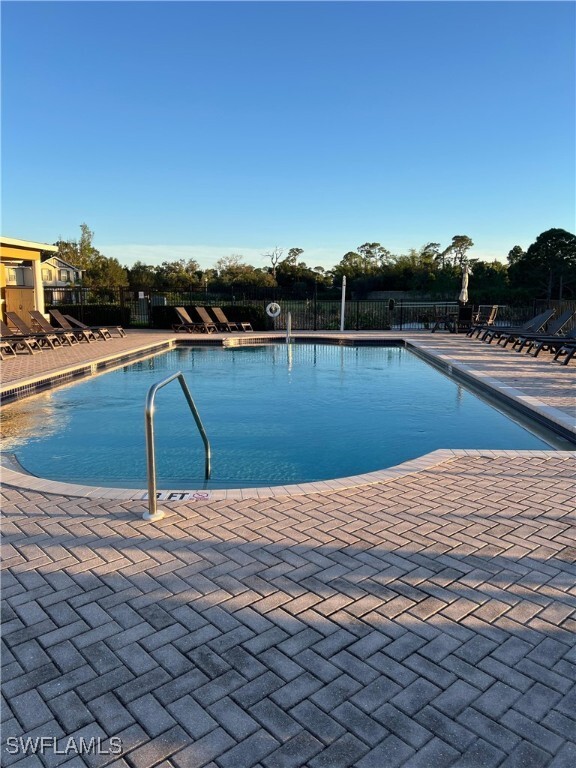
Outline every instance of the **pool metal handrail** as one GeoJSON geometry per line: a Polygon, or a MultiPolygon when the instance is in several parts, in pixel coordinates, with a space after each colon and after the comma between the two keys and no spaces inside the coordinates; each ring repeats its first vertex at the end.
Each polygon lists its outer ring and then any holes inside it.
{"type": "Polygon", "coordinates": [[[205,478],[209,480],[211,473],[211,453],[210,444],[196,406],[182,372],[178,372],[155,384],[150,388],[146,399],[145,416],[147,463],[148,511],[143,515],[144,519],[151,521],[161,519],[165,514],[157,508],[156,470],[154,442],[154,402],[157,391],[175,379],[178,379],[203,441],[205,449],[205,478]]]}

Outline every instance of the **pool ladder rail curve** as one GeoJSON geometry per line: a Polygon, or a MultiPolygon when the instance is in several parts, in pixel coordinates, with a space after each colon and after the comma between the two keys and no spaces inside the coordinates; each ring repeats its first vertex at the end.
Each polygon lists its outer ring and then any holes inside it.
{"type": "Polygon", "coordinates": [[[174,374],[155,384],[148,391],[145,408],[145,423],[147,466],[148,509],[143,515],[143,519],[152,522],[162,519],[165,513],[157,508],[156,466],[154,440],[154,413],[155,399],[157,391],[176,379],[178,379],[203,441],[205,449],[205,479],[209,479],[211,475],[211,450],[208,438],[192,396],[182,372],[178,371],[174,374]]]}

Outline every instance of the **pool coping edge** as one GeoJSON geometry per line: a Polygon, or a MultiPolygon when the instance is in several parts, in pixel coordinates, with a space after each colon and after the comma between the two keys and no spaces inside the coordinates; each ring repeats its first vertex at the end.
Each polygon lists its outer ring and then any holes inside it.
{"type": "MultiPolygon", "coordinates": [[[[321,481],[290,485],[223,489],[173,489],[157,491],[158,501],[184,501],[211,502],[232,499],[264,498],[294,496],[336,492],[373,485],[379,485],[465,457],[495,460],[499,458],[523,457],[572,459],[576,463],[576,456],[572,451],[461,449],[439,449],[392,467],[364,474],[321,481]]],[[[142,489],[116,488],[81,485],[45,479],[28,473],[20,464],[14,454],[5,453],[0,456],[0,467],[2,471],[2,486],[16,489],[77,498],[148,502],[148,492],[142,489]]]]}
{"type": "Polygon", "coordinates": [[[576,418],[561,410],[545,403],[532,395],[527,395],[522,391],[445,354],[434,352],[427,348],[419,345],[418,340],[410,339],[404,341],[405,347],[428,363],[452,376],[456,373],[464,382],[491,396],[504,405],[532,419],[571,442],[576,443],[576,418]]]}
{"type": "MultiPolygon", "coordinates": [[[[557,450],[438,449],[429,453],[388,468],[368,473],[329,480],[279,486],[217,489],[174,489],[159,491],[159,500],[180,500],[211,501],[234,498],[260,498],[332,492],[369,485],[379,484],[421,471],[465,455],[479,457],[494,457],[525,456],[576,458],[574,452],[557,450]]],[[[456,372],[464,381],[490,395],[510,408],[520,412],[575,443],[576,425],[568,414],[518,390],[439,351],[428,348],[424,339],[402,336],[390,337],[364,337],[362,345],[385,346],[402,345],[427,362],[450,375],[456,372]]],[[[284,336],[272,334],[266,337],[261,335],[204,339],[173,337],[141,346],[128,353],[124,352],[99,359],[91,363],[68,367],[59,373],[22,382],[11,388],[16,389],[49,379],[54,383],[65,383],[76,378],[97,375],[177,346],[236,346],[235,341],[240,340],[239,346],[270,344],[285,341],[284,336]],[[64,382],[61,378],[63,374],[69,376],[64,382]]],[[[14,454],[1,452],[2,486],[72,497],[147,501],[147,490],[139,489],[102,487],[62,482],[35,476],[23,468],[14,454]]],[[[299,341],[337,344],[354,346],[358,339],[324,334],[314,336],[304,333],[296,336],[299,341]]],[[[51,386],[47,385],[29,394],[38,394],[51,386]]]]}

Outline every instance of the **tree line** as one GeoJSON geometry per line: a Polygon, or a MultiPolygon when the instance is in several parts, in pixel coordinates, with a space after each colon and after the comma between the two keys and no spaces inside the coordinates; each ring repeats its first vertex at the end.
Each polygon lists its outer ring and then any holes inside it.
{"type": "Polygon", "coordinates": [[[551,229],[541,233],[525,252],[518,244],[509,251],[506,264],[497,260],[488,262],[473,258],[470,253],[475,243],[467,235],[455,235],[445,248],[434,241],[400,255],[393,254],[378,242],[364,243],[354,251],[347,252],[333,268],[309,267],[302,258],[303,248],[294,247],[287,250],[277,247],[262,255],[270,264],[259,268],[246,263],[242,255],[234,254],[219,259],[212,268],[204,269],[193,259],[166,261],[154,266],[137,260],[131,267],[122,266],[116,258],[107,257],[93,246],[94,233],[83,222],[79,240],[59,240],[55,243],[61,258],[83,271],[82,286],[93,289],[127,288],[137,291],[237,293],[254,289],[286,289],[297,295],[324,294],[339,290],[344,276],[348,286],[357,298],[364,298],[372,291],[402,291],[434,296],[455,294],[460,283],[463,265],[468,265],[473,275],[470,285],[471,300],[476,302],[523,303],[537,299],[576,299],[576,236],[562,229],[551,229]]]}

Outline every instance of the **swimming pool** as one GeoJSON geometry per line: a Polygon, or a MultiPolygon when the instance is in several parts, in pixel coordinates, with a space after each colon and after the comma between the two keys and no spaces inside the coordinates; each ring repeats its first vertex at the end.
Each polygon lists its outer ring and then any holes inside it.
{"type": "Polygon", "coordinates": [[[45,478],[97,486],[146,487],[144,405],[148,388],[179,369],[184,373],[212,445],[212,478],[207,487],[204,481],[204,448],[178,383],[165,387],[157,396],[155,421],[158,488],[226,488],[293,484],[361,474],[392,466],[440,448],[550,449],[551,445],[403,347],[338,347],[316,343],[232,348],[180,347],[100,376],[5,406],[2,411],[3,451],[14,452],[27,471],[45,478]]]}

